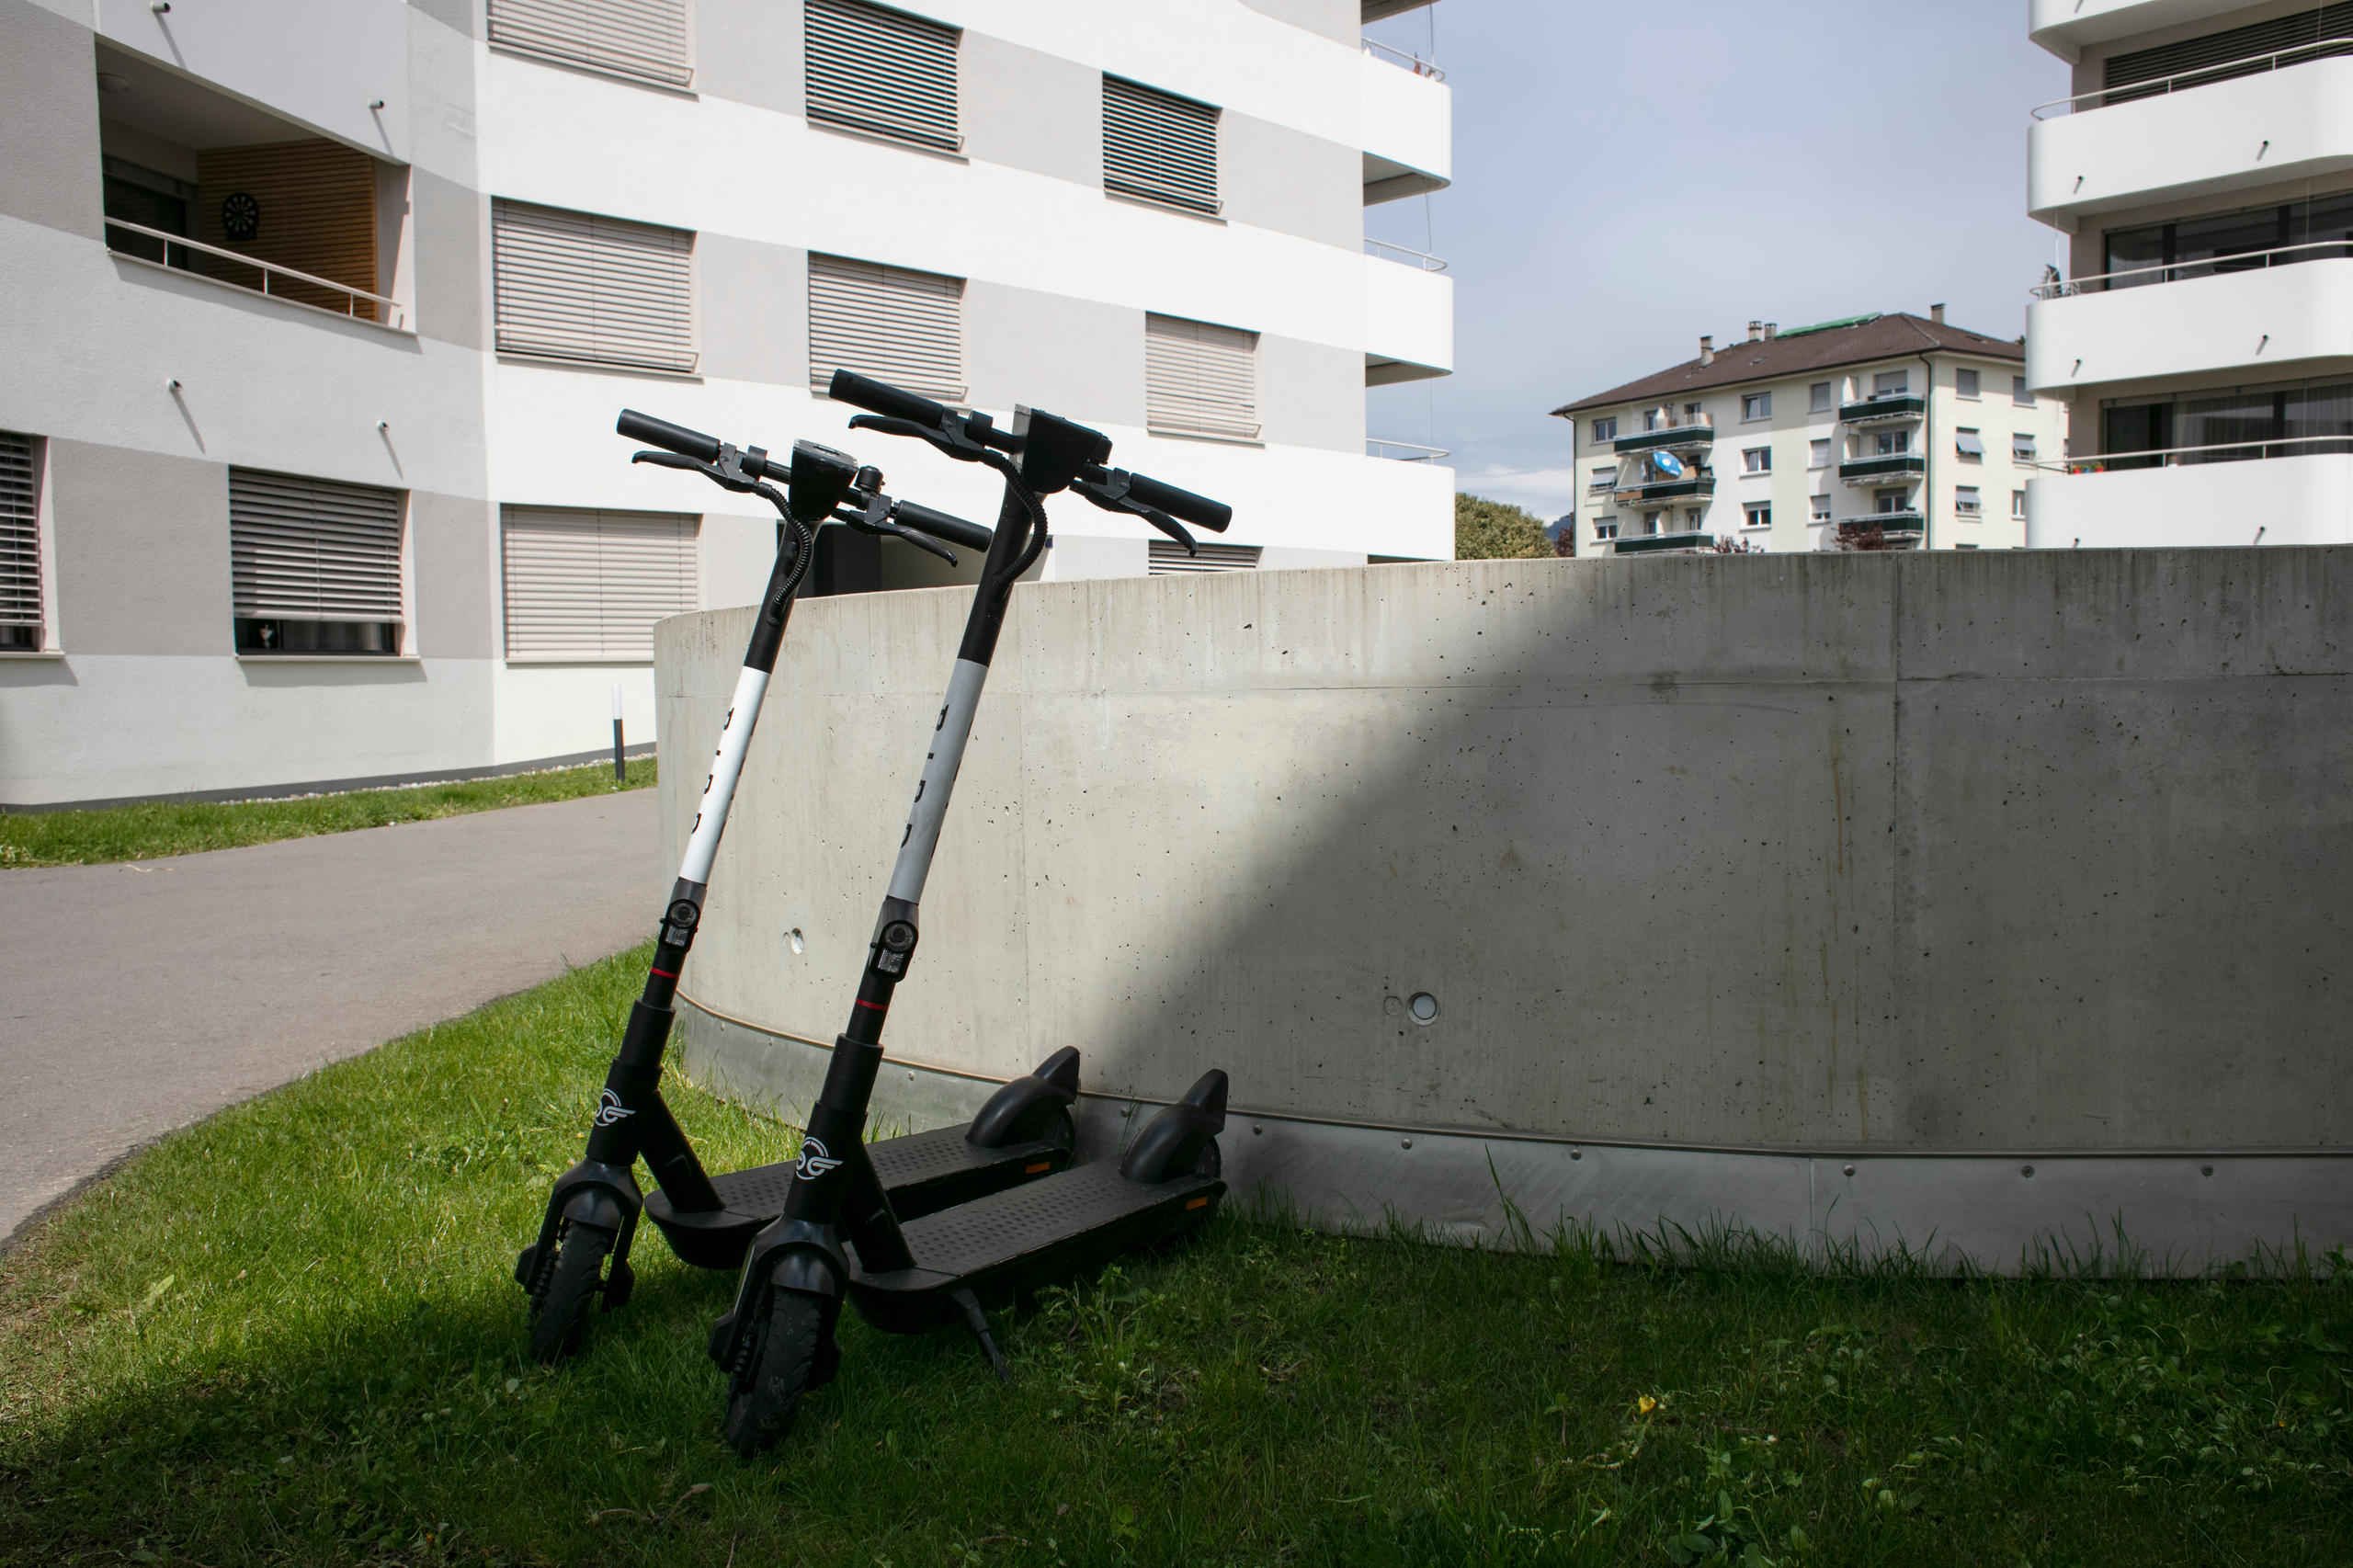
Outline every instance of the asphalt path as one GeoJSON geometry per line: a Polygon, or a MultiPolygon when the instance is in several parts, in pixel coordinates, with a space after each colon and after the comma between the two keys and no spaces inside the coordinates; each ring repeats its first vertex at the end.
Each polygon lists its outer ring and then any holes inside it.
{"type": "Polygon", "coordinates": [[[669,881],[659,852],[655,790],[644,790],[149,861],[0,872],[0,892],[15,917],[0,964],[0,1237],[10,1241],[39,1212],[157,1136],[315,1069],[622,949],[650,936],[669,881]]]}

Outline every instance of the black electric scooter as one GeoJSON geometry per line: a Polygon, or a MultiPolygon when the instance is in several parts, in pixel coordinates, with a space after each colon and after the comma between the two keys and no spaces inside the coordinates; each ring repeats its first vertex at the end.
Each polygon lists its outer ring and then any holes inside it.
{"type": "MultiPolygon", "coordinates": [[[[699,921],[711,869],[797,591],[813,558],[815,528],[830,519],[870,534],[898,538],[956,562],[954,553],[926,535],[985,551],[990,530],[881,493],[882,475],[845,454],[812,442],[796,442],[789,465],[631,410],[621,414],[618,433],[665,449],[637,453],[633,460],[693,471],[733,491],[758,494],[779,511],[779,548],[678,877],[668,897],[651,968],[600,1096],[584,1157],[555,1182],[536,1243],[519,1256],[514,1275],[531,1298],[534,1356],[553,1362],[579,1348],[592,1301],[611,1311],[626,1303],[634,1285],[629,1257],[640,1213],[652,1218],[683,1262],[715,1269],[736,1267],[752,1236],[780,1214],[793,1168],[789,1163],[709,1176],[658,1091],[678,977],[699,921]],[[641,1196],[632,1167],[642,1157],[661,1186],[641,1196]],[[761,482],[783,480],[788,494],[761,482]]],[[[903,1211],[926,1214],[1064,1167],[1076,1137],[1067,1108],[1077,1094],[1077,1052],[1066,1050],[998,1091],[969,1128],[948,1128],[877,1142],[872,1164],[903,1211]]]]}
{"type": "Polygon", "coordinates": [[[1098,506],[1139,517],[1194,551],[1178,516],[1217,531],[1228,526],[1231,508],[1144,477],[1105,468],[1111,444],[1101,433],[1039,411],[1017,407],[1011,430],[862,376],[837,370],[831,397],[875,412],[850,419],[851,427],[920,437],[951,458],[990,465],[1006,480],[1002,508],[873,936],[849,1024],[836,1041],[781,1217],[752,1241],[732,1311],[713,1326],[709,1353],[731,1379],[727,1439],[747,1458],[788,1433],[805,1392],[830,1381],[840,1360],[835,1335],[845,1297],[872,1324],[890,1332],[918,1333],[960,1320],[971,1329],[999,1377],[1010,1379],[983,1314],[1042,1286],[1084,1276],[1124,1251],[1205,1225],[1224,1191],[1217,1136],[1223,1127],[1228,1076],[1214,1068],[1152,1120],[1120,1160],[1080,1165],[918,1218],[902,1210],[862,1137],[882,1051],[879,1042],[889,1006],[917,944],[918,904],[1013,586],[1047,543],[1043,495],[1071,488],[1098,506]]]}

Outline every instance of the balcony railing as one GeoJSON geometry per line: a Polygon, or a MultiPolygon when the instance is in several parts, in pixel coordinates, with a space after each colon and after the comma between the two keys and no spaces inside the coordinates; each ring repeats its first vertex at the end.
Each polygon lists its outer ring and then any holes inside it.
{"type": "Polygon", "coordinates": [[[220,247],[116,218],[104,220],[109,248],[132,259],[153,261],[156,257],[140,255],[142,248],[117,244],[114,232],[122,231],[159,244],[162,266],[285,300],[289,302],[406,331],[405,308],[392,299],[220,247]],[[213,259],[204,267],[192,266],[190,253],[213,259]],[[341,299],[340,310],[331,301],[341,299]]]}
{"type": "Polygon", "coordinates": [[[1638,506],[1713,496],[1716,477],[1711,473],[1699,473],[1680,478],[1645,483],[1620,483],[1613,492],[1615,506],[1638,506]]]}
{"type": "Polygon", "coordinates": [[[2069,114],[2278,69],[2319,58],[2353,54],[2353,37],[2337,37],[2266,53],[2253,55],[2160,78],[2107,87],[2036,106],[2029,114],[2037,121],[2069,114]]]}
{"type": "Polygon", "coordinates": [[[1365,444],[1368,457],[1406,461],[1438,461],[1450,456],[1449,449],[1418,444],[1367,437],[1365,444]]]}
{"type": "Polygon", "coordinates": [[[1449,264],[1442,258],[1368,236],[1363,241],[1365,254],[1397,261],[1430,272],[1444,272],[1449,264]]]}
{"type": "Polygon", "coordinates": [[[1921,419],[1926,415],[1926,403],[1922,396],[1911,394],[1889,394],[1842,403],[1840,410],[1841,422],[1850,425],[1891,423],[1921,419]]]}
{"type": "Polygon", "coordinates": [[[1838,466],[1838,477],[1846,483],[1899,483],[1925,476],[1926,456],[1917,452],[1902,454],[1878,455],[1842,461],[1838,466]]]}
{"type": "Polygon", "coordinates": [[[1434,62],[1407,51],[1365,38],[1361,42],[1363,51],[1437,82],[1445,81],[1445,73],[1434,62]]]}
{"type": "Polygon", "coordinates": [[[1680,533],[1620,537],[1612,541],[1614,554],[1715,551],[1714,535],[1701,532],[1680,533]]]}
{"type": "Polygon", "coordinates": [[[2353,455],[2353,432],[2345,435],[2267,438],[2245,441],[2086,455],[2029,465],[2049,473],[2076,474],[2316,455],[2353,455]]]}
{"type": "Polygon", "coordinates": [[[1612,450],[1620,454],[1707,447],[1713,443],[1716,433],[1710,419],[1703,415],[1699,422],[1671,427],[1639,432],[1615,438],[1612,450]]]}
{"type": "Polygon", "coordinates": [[[2315,242],[2227,254],[2184,262],[2149,266],[2071,279],[2046,282],[2029,290],[2034,299],[2047,300],[2271,267],[2323,259],[2353,258],[2353,242],[2339,240],[2315,242]]]}
{"type": "Polygon", "coordinates": [[[1923,532],[1926,525],[1924,516],[1918,509],[1904,508],[1893,511],[1861,514],[1837,519],[1836,528],[1863,529],[1877,528],[1893,534],[1923,532]]]}

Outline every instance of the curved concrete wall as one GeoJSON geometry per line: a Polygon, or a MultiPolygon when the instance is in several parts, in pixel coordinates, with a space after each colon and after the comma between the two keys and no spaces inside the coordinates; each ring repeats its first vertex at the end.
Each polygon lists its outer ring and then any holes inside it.
{"type": "MultiPolygon", "coordinates": [[[[2113,1224],[2174,1267],[2272,1244],[2353,1240],[2346,1131],[2353,1026],[2341,969],[2353,918],[2352,550],[2150,551],[1457,563],[1033,585],[1019,588],[924,906],[924,942],[893,1013],[881,1118],[936,1125],[1063,1043],[1081,1047],[1097,1141],[1214,1064],[1234,1075],[1229,1171],[1328,1223],[1413,1220],[1456,1234],[1500,1234],[1510,1201],[1533,1223],[1750,1225],[1813,1245],[1915,1246],[1945,1263],[2011,1267],[2036,1246],[2114,1247],[2113,1224]]],[[[789,1109],[807,1102],[847,1004],[968,599],[953,589],[831,598],[800,606],[716,875],[680,1030],[689,1069],[789,1109]]],[[[749,622],[740,609],[665,622],[656,641],[666,835],[682,843],[749,622]]]]}

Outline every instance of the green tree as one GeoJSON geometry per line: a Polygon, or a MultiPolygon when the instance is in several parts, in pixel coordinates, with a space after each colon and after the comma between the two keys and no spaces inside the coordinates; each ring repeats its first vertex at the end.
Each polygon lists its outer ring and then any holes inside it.
{"type": "Polygon", "coordinates": [[[1458,494],[1455,499],[1455,560],[1541,558],[1554,555],[1554,547],[1545,534],[1543,521],[1518,506],[1471,494],[1458,494]]]}

